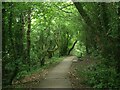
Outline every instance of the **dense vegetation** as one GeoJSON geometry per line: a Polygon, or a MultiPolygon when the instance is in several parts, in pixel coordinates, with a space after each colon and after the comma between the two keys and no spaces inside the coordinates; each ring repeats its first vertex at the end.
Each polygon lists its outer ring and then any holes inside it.
{"type": "Polygon", "coordinates": [[[14,80],[18,79],[27,73],[34,69],[38,68],[42,68],[46,63],[46,59],[50,60],[50,58],[55,57],[59,57],[69,55],[75,55],[79,57],[86,55],[94,55],[94,57],[99,57],[100,63],[90,67],[91,69],[89,70],[87,83],[92,87],[102,88],[111,87],[115,88],[120,86],[120,56],[119,58],[120,50],[120,31],[119,33],[120,27],[120,3],[82,3],[78,2],[70,3],[62,3],[56,2],[52,3],[48,2],[35,3],[20,2],[22,3],[8,2],[10,3],[2,3],[3,7],[2,8],[2,28],[3,40],[2,54],[3,58],[2,62],[3,78],[3,86],[11,85],[14,80]]]}

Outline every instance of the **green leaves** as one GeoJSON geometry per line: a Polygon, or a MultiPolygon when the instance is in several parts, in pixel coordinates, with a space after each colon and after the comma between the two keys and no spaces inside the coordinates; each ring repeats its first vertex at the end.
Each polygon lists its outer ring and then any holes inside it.
{"type": "Polygon", "coordinates": [[[92,69],[89,70],[84,72],[88,74],[87,77],[87,83],[93,87],[96,88],[108,88],[119,87],[116,82],[117,82],[117,78],[116,80],[117,76],[117,74],[115,70],[115,68],[111,67],[112,68],[108,68],[102,64],[100,64],[96,66],[90,66],[88,67],[92,69]]]}
{"type": "Polygon", "coordinates": [[[78,41],[72,53],[79,56],[81,53],[85,54],[85,50],[88,54],[93,53],[99,56],[101,55],[105,60],[101,60],[103,66],[94,66],[98,70],[90,72],[90,77],[88,77],[89,81],[89,84],[95,87],[104,87],[108,86],[109,87],[118,86],[113,84],[118,81],[115,81],[115,76],[119,75],[118,71],[116,75],[116,71],[119,67],[119,53],[120,53],[119,49],[120,45],[119,36],[120,36],[119,29],[119,7],[118,3],[82,3],[78,2],[78,3],[74,2],[75,6],[71,3],[65,3],[61,2],[61,3],[56,2],[52,3],[48,2],[27,2],[19,3],[7,2],[3,4],[3,14],[4,12],[3,19],[3,55],[4,59],[3,66],[4,76],[12,80],[16,77],[24,76],[27,72],[29,68],[35,68],[39,66],[43,63],[46,63],[46,59],[56,55],[57,56],[63,56],[68,54],[69,50],[72,46],[76,39],[78,41]],[[30,60],[28,60],[28,56],[26,51],[30,51],[30,60]],[[109,74],[111,74],[111,78],[105,77],[109,74]],[[112,67],[110,69],[104,66],[112,67]],[[18,70],[15,71],[16,66],[18,70]],[[27,13],[30,11],[32,13],[27,13]],[[115,66],[115,70],[113,69],[115,66]],[[75,5],[77,8],[76,10],[75,5]],[[10,72],[10,77],[9,75],[10,72]]]}

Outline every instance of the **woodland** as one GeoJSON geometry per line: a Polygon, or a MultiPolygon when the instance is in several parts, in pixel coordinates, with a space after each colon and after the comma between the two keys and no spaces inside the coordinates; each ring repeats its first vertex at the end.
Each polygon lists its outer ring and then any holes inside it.
{"type": "Polygon", "coordinates": [[[13,84],[13,81],[20,79],[39,68],[39,69],[45,67],[49,62],[50,64],[54,62],[59,58],[65,56],[73,55],[79,58],[83,57],[87,55],[92,56],[98,59],[99,63],[92,65],[87,71],[86,69],[87,75],[87,80],[86,84],[91,87],[96,88],[120,88],[120,2],[112,2],[108,3],[102,2],[63,2],[3,2],[2,5],[2,86],[5,87],[13,84]],[[52,59],[55,58],[55,60],[52,59]]]}

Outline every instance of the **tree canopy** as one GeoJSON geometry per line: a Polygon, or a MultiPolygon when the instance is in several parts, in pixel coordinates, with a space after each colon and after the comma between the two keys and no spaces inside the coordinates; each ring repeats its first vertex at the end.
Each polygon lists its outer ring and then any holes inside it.
{"type": "Polygon", "coordinates": [[[11,85],[13,81],[20,78],[26,73],[30,72],[34,68],[40,67],[41,69],[46,63],[47,59],[54,57],[58,57],[70,55],[75,55],[79,57],[86,55],[93,55],[100,58],[101,63],[94,67],[100,68],[93,72],[102,73],[102,70],[107,70],[103,72],[112,73],[109,77],[113,79],[109,79],[101,74],[97,79],[97,73],[90,77],[94,77],[96,81],[89,83],[93,86],[106,88],[107,87],[119,87],[120,79],[120,57],[119,59],[120,50],[120,3],[113,2],[109,3],[95,2],[90,3],[82,2],[44,2],[3,2],[2,5],[2,43],[2,58],[3,82],[3,86],[11,85]]]}

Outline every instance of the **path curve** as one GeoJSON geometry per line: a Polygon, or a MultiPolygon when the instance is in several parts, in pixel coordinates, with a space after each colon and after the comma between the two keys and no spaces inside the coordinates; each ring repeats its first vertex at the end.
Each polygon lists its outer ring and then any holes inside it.
{"type": "Polygon", "coordinates": [[[73,60],[75,56],[70,56],[68,57],[67,57],[61,62],[51,70],[49,71],[45,79],[40,82],[39,87],[40,88],[72,88],[71,83],[68,76],[69,69],[72,63],[72,59],[73,60]]]}

